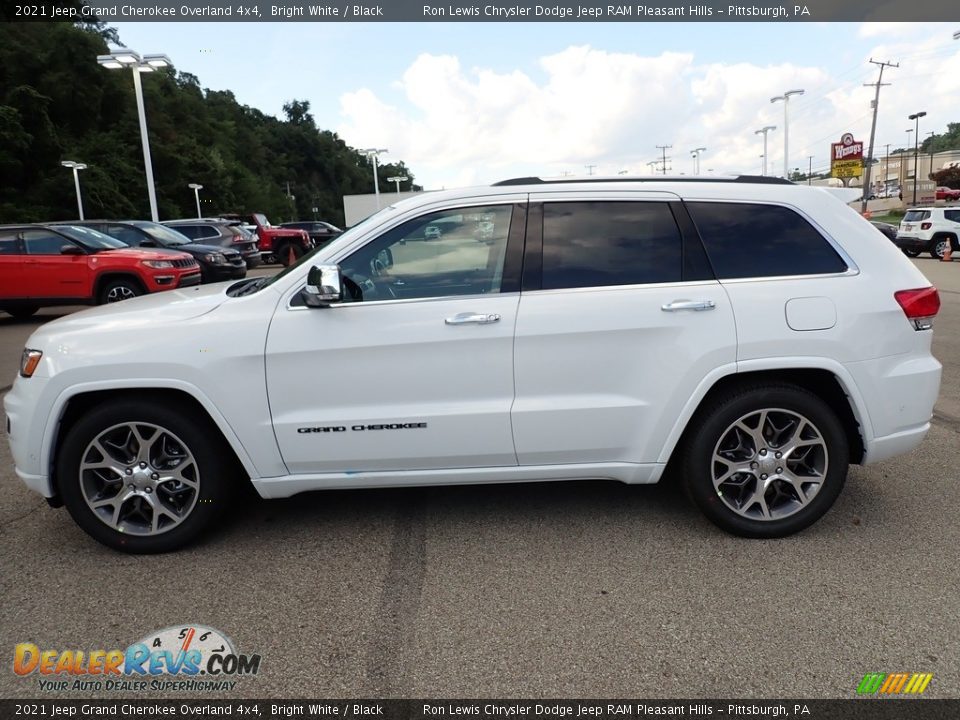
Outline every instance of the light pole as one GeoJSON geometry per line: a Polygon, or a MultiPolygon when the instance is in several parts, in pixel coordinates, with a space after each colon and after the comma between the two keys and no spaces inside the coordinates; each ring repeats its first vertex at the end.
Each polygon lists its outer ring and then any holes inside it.
{"type": "Polygon", "coordinates": [[[658,165],[658,161],[651,161],[647,163],[647,164],[650,169],[651,174],[656,174],[656,166],[658,165]]]}
{"type": "Polygon", "coordinates": [[[82,163],[77,163],[73,161],[62,161],[60,165],[72,169],[73,174],[79,215],[79,220],[84,220],[84,215],[78,171],[87,169],[87,165],[82,163]]]}
{"type": "Polygon", "coordinates": [[[755,134],[763,134],[763,151],[762,175],[766,177],[767,171],[767,148],[768,132],[776,129],[776,126],[771,125],[755,131],[755,134]]]}
{"type": "Polygon", "coordinates": [[[203,186],[201,184],[191,183],[187,185],[189,188],[194,190],[196,203],[197,217],[199,220],[202,216],[199,199],[199,190],[203,189],[203,186]]]}
{"type": "Polygon", "coordinates": [[[691,151],[691,155],[693,156],[694,160],[694,169],[695,175],[700,175],[700,165],[699,161],[701,153],[706,151],[706,147],[698,147],[691,151]]]}
{"type": "Polygon", "coordinates": [[[914,174],[913,204],[916,205],[917,199],[917,187],[918,183],[917,170],[917,166],[919,142],[919,119],[927,114],[924,110],[910,115],[907,118],[915,121],[914,138],[915,142],[914,163],[914,174]]]}
{"type": "Polygon", "coordinates": [[[374,185],[376,200],[376,207],[378,211],[380,208],[380,200],[378,178],[378,173],[377,169],[378,165],[378,155],[389,152],[387,149],[379,148],[369,148],[361,151],[368,159],[372,161],[374,185]]]}
{"type": "Polygon", "coordinates": [[[141,56],[133,50],[115,50],[108,55],[97,56],[97,60],[100,65],[109,69],[121,69],[125,67],[131,67],[133,75],[146,177],[152,220],[158,222],[158,215],[152,165],[142,91],[140,73],[152,72],[159,68],[171,67],[172,63],[166,55],[160,54],[148,54],[141,56]]]}
{"type": "Polygon", "coordinates": [[[783,95],[771,98],[770,102],[775,103],[782,100],[784,103],[784,178],[789,179],[788,161],[789,143],[788,112],[789,98],[794,95],[802,95],[805,91],[802,89],[788,90],[783,95]]]}
{"type": "Polygon", "coordinates": [[[396,191],[398,195],[400,192],[400,183],[408,180],[408,176],[394,176],[386,179],[390,182],[395,182],[396,186],[396,191]]]}

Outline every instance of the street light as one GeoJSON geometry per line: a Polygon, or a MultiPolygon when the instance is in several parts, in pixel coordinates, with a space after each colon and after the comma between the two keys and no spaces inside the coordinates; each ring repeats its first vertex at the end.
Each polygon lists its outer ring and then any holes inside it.
{"type": "Polygon", "coordinates": [[[701,153],[706,151],[706,147],[698,147],[691,151],[691,155],[693,156],[694,160],[694,165],[695,175],[700,175],[700,166],[699,161],[701,153]]]}
{"type": "Polygon", "coordinates": [[[927,114],[925,110],[908,116],[908,119],[915,121],[914,138],[915,142],[914,165],[914,170],[913,177],[914,181],[913,196],[913,204],[916,205],[917,199],[917,188],[918,182],[917,171],[918,151],[919,145],[918,141],[919,135],[919,119],[927,114]]]}
{"type": "Polygon", "coordinates": [[[188,184],[189,188],[194,190],[196,203],[197,213],[197,217],[199,220],[202,216],[200,207],[199,194],[199,190],[203,189],[203,186],[201,184],[192,183],[188,184]]]}
{"type": "Polygon", "coordinates": [[[764,128],[755,131],[755,134],[763,134],[763,149],[762,175],[766,177],[767,171],[767,158],[768,154],[767,149],[768,132],[776,129],[776,126],[765,126],[764,128]]]}
{"type": "Polygon", "coordinates": [[[783,100],[784,104],[784,178],[789,179],[788,160],[788,145],[789,141],[788,114],[789,97],[796,95],[802,95],[805,91],[802,89],[788,90],[783,95],[771,98],[770,102],[773,103],[783,100]]]}
{"type": "Polygon", "coordinates": [[[387,149],[379,148],[369,148],[361,151],[368,159],[372,161],[373,169],[373,175],[377,210],[380,210],[380,202],[377,167],[378,155],[389,152],[387,149]]]}
{"type": "Polygon", "coordinates": [[[656,167],[659,163],[659,161],[651,161],[647,163],[648,167],[649,169],[650,167],[651,174],[656,174],[656,167]]]}
{"type": "Polygon", "coordinates": [[[97,56],[97,60],[100,65],[108,69],[122,69],[126,67],[131,68],[133,75],[141,138],[151,215],[153,222],[158,222],[158,214],[147,128],[141,83],[140,73],[152,72],[160,68],[172,67],[172,61],[164,54],[148,54],[141,56],[134,51],[127,49],[113,51],[108,55],[97,56]]]}
{"type": "Polygon", "coordinates": [[[84,220],[84,214],[82,202],[78,171],[87,169],[87,164],[79,163],[72,161],[62,161],[61,166],[72,169],[74,180],[79,216],[80,221],[84,220]]]}
{"type": "Polygon", "coordinates": [[[398,195],[400,192],[400,183],[408,180],[408,176],[395,176],[387,178],[388,182],[395,182],[396,186],[396,191],[398,195]]]}

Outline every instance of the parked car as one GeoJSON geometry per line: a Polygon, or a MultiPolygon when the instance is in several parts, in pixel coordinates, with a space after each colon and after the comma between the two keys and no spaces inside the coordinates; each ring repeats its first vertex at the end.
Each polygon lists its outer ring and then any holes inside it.
{"type": "Polygon", "coordinates": [[[271,263],[277,262],[284,266],[290,265],[291,257],[295,261],[314,248],[314,243],[309,234],[304,230],[273,226],[263,213],[253,213],[246,215],[227,215],[223,217],[252,225],[256,228],[256,234],[266,262],[271,263]]]}
{"type": "Polygon", "coordinates": [[[336,226],[330,223],[322,221],[298,221],[294,222],[281,223],[278,227],[282,228],[302,230],[308,233],[315,246],[324,245],[342,234],[343,230],[336,226]]]}
{"type": "Polygon", "coordinates": [[[956,209],[929,206],[931,207],[909,208],[899,226],[895,242],[908,256],[915,257],[922,252],[928,252],[934,259],[942,259],[948,243],[952,243],[954,251],[958,249],[958,236],[960,236],[960,208],[956,209]]]}
{"type": "Polygon", "coordinates": [[[243,229],[238,221],[219,219],[184,219],[178,220],[164,221],[164,225],[173,229],[199,244],[218,246],[238,251],[243,259],[247,268],[253,268],[259,266],[262,261],[261,253],[256,239],[243,229]]]}
{"type": "Polygon", "coordinates": [[[898,230],[897,226],[888,223],[876,221],[870,221],[872,225],[890,240],[895,242],[898,230]]]}
{"type": "Polygon", "coordinates": [[[72,224],[91,228],[110,236],[130,247],[155,248],[160,251],[187,253],[193,257],[199,264],[202,282],[215,282],[234,279],[241,279],[246,276],[247,268],[244,260],[236,249],[219,245],[209,245],[196,243],[176,230],[159,223],[137,220],[116,221],[112,220],[91,220],[72,224]]]}
{"type": "Polygon", "coordinates": [[[132,249],[112,238],[89,228],[76,225],[31,225],[0,225],[0,309],[17,318],[30,317],[41,307],[62,305],[111,303],[144,294],[197,285],[200,281],[200,268],[189,254],[132,249]]]}
{"type": "Polygon", "coordinates": [[[960,189],[954,189],[944,186],[937,186],[935,193],[935,200],[955,201],[960,200],[960,189]]]}
{"type": "Polygon", "coordinates": [[[241,468],[264,498],[284,497],[315,489],[599,478],[630,483],[655,483],[671,468],[704,515],[728,532],[750,537],[779,537],[804,529],[827,512],[841,491],[850,464],[874,463],[913,450],[927,434],[942,370],[930,349],[939,293],[915,267],[850,208],[825,190],[768,178],[554,181],[524,178],[486,187],[426,194],[399,201],[277,275],[143,298],[43,325],[27,339],[19,376],[3,402],[17,475],[56,506],[63,503],[83,530],[110,547],[129,552],[159,552],[181,547],[211,525],[237,488],[241,468]],[[448,242],[409,242],[456,216],[485,218],[494,225],[491,244],[476,242],[458,220],[448,242]]]}

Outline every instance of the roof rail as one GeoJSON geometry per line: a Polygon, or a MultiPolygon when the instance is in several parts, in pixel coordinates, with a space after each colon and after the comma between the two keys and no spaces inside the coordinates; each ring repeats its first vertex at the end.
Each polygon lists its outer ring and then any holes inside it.
{"type": "Polygon", "coordinates": [[[538,177],[529,177],[511,178],[493,183],[492,187],[524,185],[539,185],[581,183],[638,182],[697,182],[795,185],[791,180],[770,176],[740,175],[732,177],[711,178],[700,176],[662,177],[626,177],[622,176],[612,177],[567,178],[545,179],[538,177]]]}

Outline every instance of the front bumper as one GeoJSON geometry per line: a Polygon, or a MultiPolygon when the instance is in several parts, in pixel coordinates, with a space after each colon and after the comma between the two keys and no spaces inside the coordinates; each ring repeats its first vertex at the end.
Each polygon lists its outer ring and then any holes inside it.
{"type": "Polygon", "coordinates": [[[38,408],[46,378],[35,376],[27,380],[18,376],[12,388],[5,396],[3,404],[7,437],[17,476],[32,490],[48,498],[54,497],[54,493],[50,477],[41,473],[41,447],[46,428],[46,417],[43,413],[43,408],[38,408]]]}

